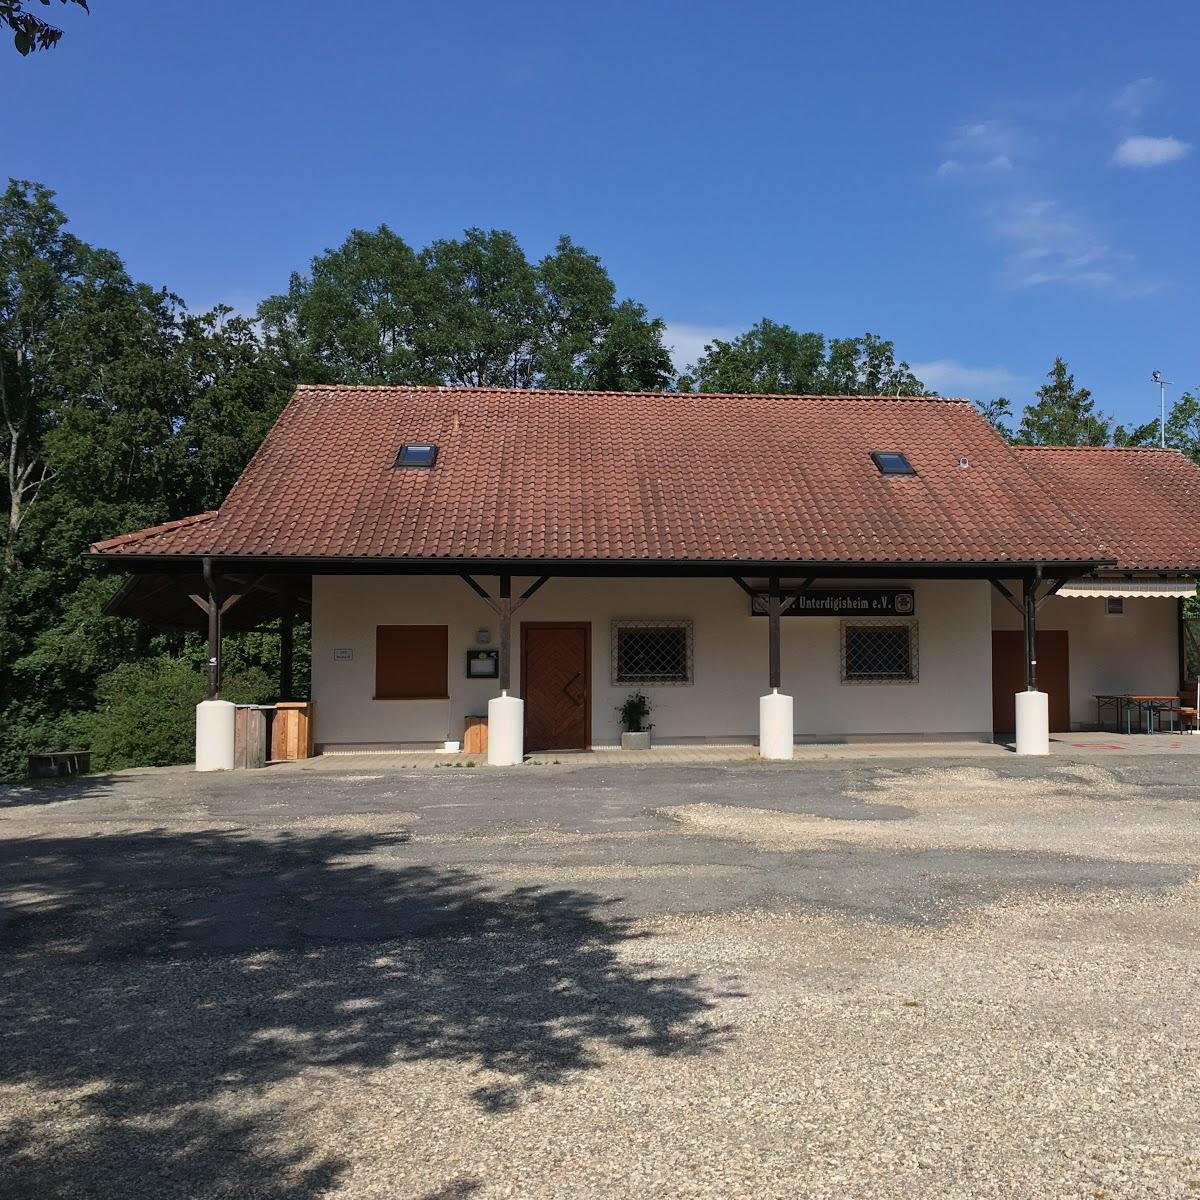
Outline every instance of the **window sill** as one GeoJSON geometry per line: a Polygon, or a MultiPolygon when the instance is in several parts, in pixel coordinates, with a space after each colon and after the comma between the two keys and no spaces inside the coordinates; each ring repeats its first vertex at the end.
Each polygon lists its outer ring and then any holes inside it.
{"type": "Polygon", "coordinates": [[[449,700],[448,694],[431,694],[429,695],[395,696],[385,695],[375,695],[372,697],[373,701],[384,701],[388,702],[403,701],[420,701],[449,700]]]}

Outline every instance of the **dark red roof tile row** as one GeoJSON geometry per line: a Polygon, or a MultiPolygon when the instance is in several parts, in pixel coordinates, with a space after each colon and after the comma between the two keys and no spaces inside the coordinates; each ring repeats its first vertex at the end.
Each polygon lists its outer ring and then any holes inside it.
{"type": "Polygon", "coordinates": [[[1122,569],[1200,572],[1200,468],[1178,451],[1154,448],[1041,447],[1019,446],[1016,453],[1042,485],[1064,499],[1098,536],[1122,569]]]}
{"type": "Polygon", "coordinates": [[[969,403],[942,399],[610,393],[409,387],[310,387],[300,387],[219,511],[96,544],[92,551],[109,559],[164,556],[366,559],[682,561],[875,563],[1094,562],[1109,558],[1100,526],[1080,518],[1069,499],[1026,455],[1007,445],[969,403]],[[393,464],[401,443],[429,440],[440,448],[434,469],[396,469],[393,464]],[[902,450],[918,474],[884,477],[869,456],[872,450],[902,450]]]}

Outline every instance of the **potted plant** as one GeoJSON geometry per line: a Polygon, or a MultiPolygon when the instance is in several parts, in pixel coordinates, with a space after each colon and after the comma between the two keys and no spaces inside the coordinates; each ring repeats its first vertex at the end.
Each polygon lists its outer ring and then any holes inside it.
{"type": "Polygon", "coordinates": [[[638,692],[628,694],[623,703],[616,708],[622,728],[621,743],[624,750],[650,749],[650,732],[653,727],[647,720],[653,705],[645,694],[638,692]]]}

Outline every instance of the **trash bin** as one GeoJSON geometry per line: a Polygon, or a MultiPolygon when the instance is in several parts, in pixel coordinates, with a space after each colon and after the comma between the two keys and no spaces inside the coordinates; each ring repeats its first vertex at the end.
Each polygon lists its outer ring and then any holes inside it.
{"type": "Polygon", "coordinates": [[[247,705],[238,705],[235,714],[234,769],[262,768],[266,765],[267,740],[266,736],[267,722],[263,706],[247,705]]]}

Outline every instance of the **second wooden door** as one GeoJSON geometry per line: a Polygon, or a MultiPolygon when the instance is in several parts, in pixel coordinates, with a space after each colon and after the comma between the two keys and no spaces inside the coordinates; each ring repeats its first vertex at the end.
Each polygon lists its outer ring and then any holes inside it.
{"type": "MultiPolygon", "coordinates": [[[[993,684],[993,731],[997,734],[1012,734],[1015,730],[1015,693],[1024,689],[1024,633],[1019,630],[995,630],[993,634],[992,672],[993,684]]],[[[1067,631],[1038,631],[1036,641],[1039,688],[1048,694],[1049,721],[1051,732],[1070,731],[1069,648],[1067,631]]]]}

